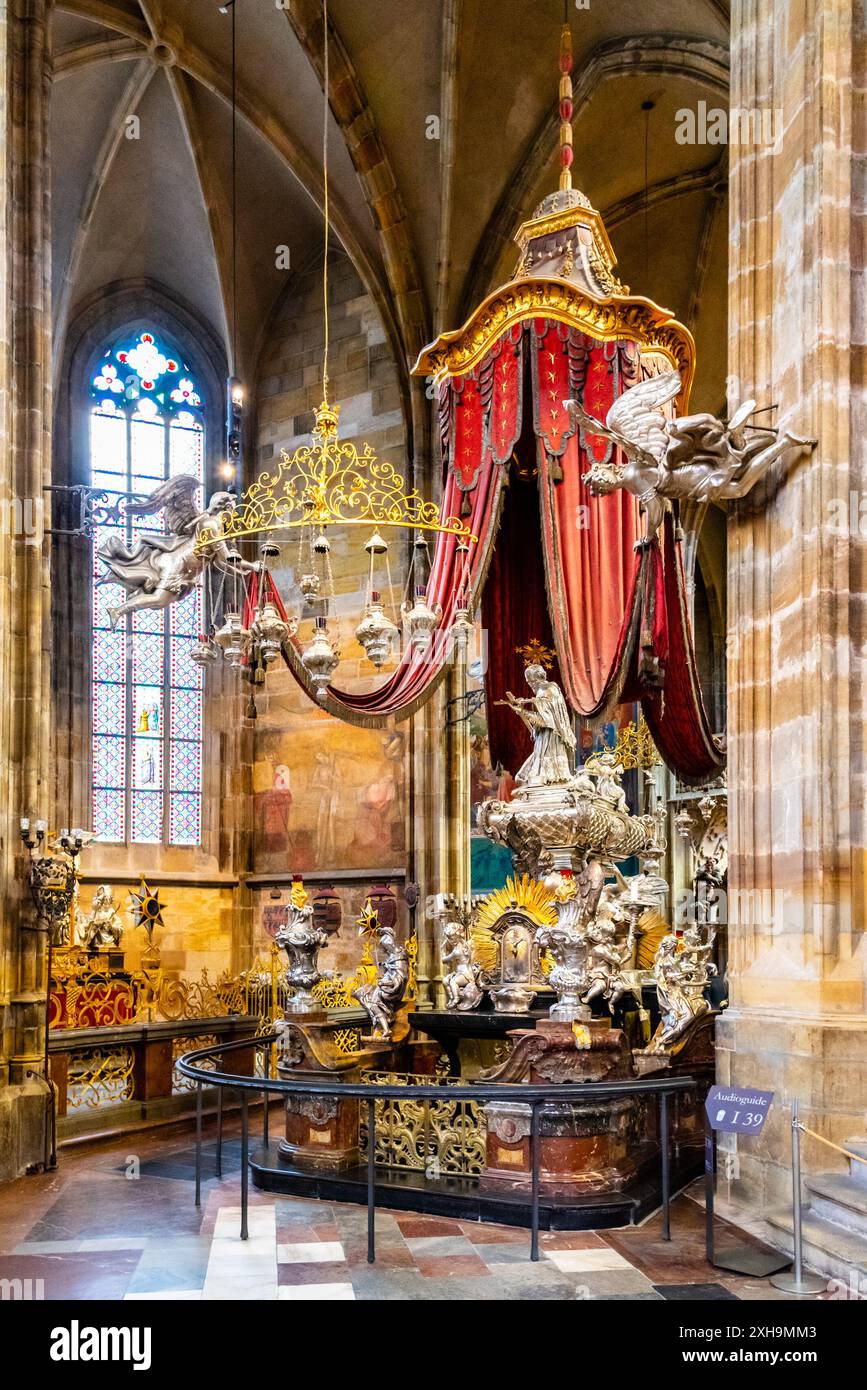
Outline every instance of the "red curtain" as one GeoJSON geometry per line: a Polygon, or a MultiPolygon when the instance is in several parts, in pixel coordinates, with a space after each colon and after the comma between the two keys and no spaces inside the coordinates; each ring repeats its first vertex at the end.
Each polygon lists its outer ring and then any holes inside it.
{"type": "Polygon", "coordinates": [[[707,717],[698,680],[692,636],[687,608],[680,549],[675,539],[673,518],[669,515],[665,520],[663,534],[664,547],[661,609],[665,616],[665,680],[663,690],[655,692],[644,690],[641,700],[643,712],[655,744],[665,762],[685,784],[699,785],[718,775],[725,766],[725,754],[714,738],[707,717]]]}
{"type": "MultiPolygon", "coordinates": [[[[518,724],[495,706],[509,688],[519,693],[524,669],[514,650],[534,637],[557,650],[560,678],[571,707],[584,718],[599,719],[621,700],[641,700],[653,736],[666,762],[686,781],[697,782],[719,771],[724,761],[709,729],[698,685],[678,547],[669,517],[663,543],[635,552],[640,525],[636,500],[621,489],[601,499],[591,496],[582,476],[594,464],[611,462],[612,442],[574,427],[563,402],[577,396],[601,419],[615,398],[641,378],[640,354],[634,342],[601,342],[567,325],[539,318],[510,328],[469,374],[446,380],[441,389],[439,415],[445,473],[441,516],[458,516],[479,539],[466,554],[453,536],[438,534],[426,597],[444,611],[429,652],[406,651],[398,668],[377,690],[357,695],[329,685],[323,707],[349,722],[379,726],[387,717],[406,718],[428,698],[446,669],[457,594],[467,592],[474,610],[484,590],[483,620],[489,636],[487,686],[492,757],[514,771],[526,753],[518,724]],[[512,473],[498,545],[494,552],[507,467],[512,473]],[[538,494],[526,483],[535,449],[538,494]]],[[[287,644],[285,658],[301,684],[314,693],[297,644],[287,644]]]]}
{"type": "Polygon", "coordinates": [[[576,433],[566,416],[562,401],[580,395],[588,409],[603,419],[614,399],[637,377],[637,357],[633,343],[599,343],[574,330],[539,319],[532,326],[534,397],[540,473],[542,536],[552,621],[568,700],[574,710],[585,718],[597,718],[617,700],[622,679],[622,646],[625,628],[633,601],[639,562],[634,547],[640,529],[636,500],[622,490],[605,497],[593,497],[582,479],[590,465],[610,460],[614,445],[601,437],[576,433]]]}
{"type": "MultiPolygon", "coordinates": [[[[487,637],[486,691],[488,736],[492,766],[500,766],[514,773],[529,754],[532,740],[524,724],[507,708],[497,704],[509,690],[518,695],[528,694],[524,677],[525,660],[515,650],[535,639],[550,649],[554,649],[539,536],[539,492],[535,476],[526,477],[513,469],[509,484],[505,491],[501,522],[482,604],[482,624],[487,637]]],[[[556,662],[551,672],[552,679],[561,679],[556,662]]]]}

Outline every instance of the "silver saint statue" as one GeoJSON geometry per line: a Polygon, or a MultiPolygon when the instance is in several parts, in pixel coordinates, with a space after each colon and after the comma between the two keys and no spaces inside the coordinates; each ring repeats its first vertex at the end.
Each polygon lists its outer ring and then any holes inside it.
{"type": "Polygon", "coordinates": [[[626,464],[595,463],[583,479],[595,495],[606,495],[620,488],[632,493],[641,503],[645,521],[644,543],[656,533],[672,501],[706,504],[744,497],[764,477],[773,462],[791,447],[812,446],[816,443],[784,430],[753,426],[746,423],[756,411],[756,401],[745,401],[725,423],[707,412],[668,420],[662,408],[678,394],[682,384],[679,372],[670,371],[648,379],[625,391],[610,407],[604,424],[586,411],[581,401],[571,400],[564,403],[588,432],[611,439],[626,455],[626,464]]]}
{"type": "Polygon", "coordinates": [[[196,497],[200,484],[192,475],[181,475],[164,481],[144,502],[131,504],[125,509],[128,516],[150,516],[165,511],[166,534],[148,533],[137,538],[130,547],[119,535],[111,535],[96,552],[108,571],[99,583],[120,583],[129,595],[125,602],[108,610],[112,629],[123,615],[144,608],[163,608],[186,597],[192,590],[206,567],[211,565],[226,572],[256,570],[258,565],[239,559],[231,560],[225,544],[217,539],[203,551],[196,552],[196,540],[202,528],[216,529],[216,521],[220,514],[235,505],[235,499],[227,492],[214,493],[204,513],[198,510],[196,497]]]}
{"type": "Polygon", "coordinates": [[[91,950],[118,949],[122,933],[122,924],[120,915],[114,903],[112,887],[108,883],[97,887],[94,891],[90,913],[81,919],[79,926],[79,934],[82,944],[91,950]]]}
{"type": "Polygon", "coordinates": [[[393,930],[377,925],[378,950],[379,960],[376,981],[362,983],[351,991],[368,1014],[373,1030],[367,1040],[390,1040],[397,1012],[403,1000],[409,979],[409,961],[407,948],[397,943],[393,930]]]}
{"type": "Polygon", "coordinates": [[[666,935],[659,944],[654,963],[654,976],[657,988],[661,1020],[646,1051],[651,1054],[663,1052],[678,1040],[694,1020],[710,1012],[712,1007],[704,995],[705,987],[716,972],[716,967],[709,958],[713,948],[714,934],[710,927],[705,933],[696,923],[684,933],[682,942],[673,934],[666,935]]]}
{"type": "Polygon", "coordinates": [[[507,705],[515,711],[528,728],[533,738],[533,752],[516,774],[515,781],[526,786],[555,785],[571,782],[574,776],[574,763],[576,738],[568,708],[559,686],[548,678],[544,667],[533,664],[525,669],[525,678],[533,694],[528,698],[516,697],[508,690],[506,700],[498,703],[507,705]]]}

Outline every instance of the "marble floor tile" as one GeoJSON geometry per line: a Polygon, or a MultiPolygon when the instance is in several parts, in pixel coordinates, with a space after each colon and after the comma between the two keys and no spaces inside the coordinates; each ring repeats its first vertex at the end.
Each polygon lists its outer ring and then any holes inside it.
{"type": "MultiPolygon", "coordinates": [[[[567,1250],[607,1248],[606,1243],[598,1233],[585,1231],[574,1231],[556,1232],[542,1231],[539,1238],[540,1248],[544,1250],[567,1250]]],[[[525,1234],[529,1239],[529,1231],[525,1234]]]]}
{"type": "Polygon", "coordinates": [[[472,1244],[462,1235],[455,1236],[429,1237],[415,1237],[407,1239],[406,1244],[414,1256],[421,1256],[427,1258],[438,1256],[471,1255],[473,1251],[472,1244]]]}
{"type": "Polygon", "coordinates": [[[198,1301],[202,1299],[203,1294],[201,1289],[163,1289],[147,1292],[129,1292],[124,1297],[124,1301],[198,1301]]]}
{"type": "Polygon", "coordinates": [[[497,1226],[479,1222],[471,1223],[463,1222],[461,1224],[464,1235],[474,1244],[513,1243],[529,1243],[529,1231],[523,1228],[497,1226]]]}
{"type": "Polygon", "coordinates": [[[306,1243],[277,1244],[277,1263],[306,1263],[343,1262],[345,1257],[343,1245],[339,1242],[314,1241],[306,1243]]]}
{"type": "Polygon", "coordinates": [[[552,1261],[562,1272],[586,1272],[604,1270],[633,1270],[634,1266],[619,1253],[605,1246],[595,1248],[573,1249],[548,1249],[544,1251],[544,1259],[552,1261]]]}
{"type": "Polygon", "coordinates": [[[141,1251],[114,1250],[109,1252],[70,1252],[59,1254],[30,1255],[26,1254],[0,1256],[0,1279],[41,1281],[41,1297],[48,1301],[87,1299],[121,1300],[128,1289],[140,1257],[141,1251]]]}
{"type": "Polygon", "coordinates": [[[349,1266],[344,1262],[303,1264],[297,1263],[278,1265],[278,1286],[294,1284],[346,1282],[349,1277],[349,1266]]]}
{"type": "Polygon", "coordinates": [[[524,1243],[519,1245],[510,1243],[476,1244],[473,1247],[477,1254],[489,1265],[514,1264],[524,1264],[531,1265],[529,1243],[524,1243]]]}
{"type": "Polygon", "coordinates": [[[346,1301],[355,1300],[356,1294],[351,1283],[328,1283],[326,1284],[282,1285],[278,1291],[278,1300],[335,1301],[346,1301]]]}
{"type": "Polygon", "coordinates": [[[477,1255],[438,1256],[427,1258],[419,1256],[416,1261],[419,1272],[426,1277],[442,1277],[457,1276],[490,1277],[491,1272],[488,1267],[477,1255]]]}
{"type": "Polygon", "coordinates": [[[238,1232],[240,1212],[238,1208],[224,1207],[217,1214],[203,1290],[204,1300],[236,1299],[241,1300],[274,1300],[277,1296],[277,1258],[275,1210],[272,1206],[251,1208],[249,1212],[249,1240],[242,1241],[238,1232]]]}
{"type": "Polygon", "coordinates": [[[462,1224],[456,1221],[422,1217],[397,1218],[397,1223],[400,1233],[405,1239],[416,1238],[430,1238],[446,1236],[461,1236],[466,1234],[462,1224]]]}
{"type": "Polygon", "coordinates": [[[149,1242],[143,1251],[130,1285],[129,1293],[159,1293],[166,1290],[202,1291],[210,1256],[211,1240],[206,1236],[191,1237],[162,1238],[149,1242]]]}
{"type": "Polygon", "coordinates": [[[586,1286],[588,1292],[586,1296],[590,1298],[607,1298],[618,1293],[628,1297],[636,1294],[657,1292],[649,1280],[636,1271],[626,1270],[588,1272],[573,1276],[576,1282],[586,1286]]]}
{"type": "Polygon", "coordinates": [[[709,1283],[667,1284],[656,1284],[655,1287],[664,1299],[672,1301],[737,1301],[735,1295],[718,1283],[709,1283]]]}

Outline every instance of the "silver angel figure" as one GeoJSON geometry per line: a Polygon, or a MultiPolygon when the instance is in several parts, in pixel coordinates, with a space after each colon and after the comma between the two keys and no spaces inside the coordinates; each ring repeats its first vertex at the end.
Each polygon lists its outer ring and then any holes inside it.
{"type": "Polygon", "coordinates": [[[790,448],[815,445],[815,441],[802,438],[788,431],[746,424],[757,408],[751,399],[740,405],[726,423],[706,412],[667,420],[662,408],[679,393],[682,378],[675,370],[647,379],[625,391],[610,407],[604,424],[585,410],[580,400],[571,400],[564,403],[587,431],[610,439],[625,453],[626,461],[622,468],[612,463],[595,463],[583,479],[595,495],[607,495],[622,487],[640,500],[645,517],[644,544],[656,533],[672,501],[703,503],[742,498],[765,476],[773,462],[790,448]]]}
{"type": "Polygon", "coordinates": [[[614,809],[624,814],[628,814],[628,805],[626,795],[621,784],[621,780],[624,768],[613,751],[603,750],[589,755],[582,765],[582,772],[595,780],[595,796],[606,802],[614,809]]]}
{"type": "Polygon", "coordinates": [[[708,959],[713,943],[713,937],[709,934],[707,940],[703,940],[700,926],[692,926],[684,934],[682,947],[673,933],[662,938],[654,963],[654,973],[661,1015],[661,1021],[647,1049],[649,1053],[663,1052],[681,1037],[693,1020],[709,1012],[711,1007],[704,995],[705,985],[715,972],[715,966],[708,959]]]}
{"type": "Polygon", "coordinates": [[[371,1038],[390,1041],[397,1011],[403,999],[409,978],[409,960],[406,948],[397,943],[393,932],[387,928],[378,928],[378,938],[381,955],[377,978],[374,982],[361,984],[351,992],[369,1015],[372,1026],[371,1038]]]}
{"type": "Polygon", "coordinates": [[[528,728],[533,738],[533,752],[516,774],[515,781],[526,786],[557,785],[571,782],[574,776],[574,762],[576,738],[568,708],[559,686],[548,678],[545,670],[541,665],[531,664],[525,669],[525,679],[532,692],[532,697],[516,697],[508,690],[505,701],[497,702],[507,705],[515,711],[528,728]]]}
{"type": "Polygon", "coordinates": [[[130,596],[121,604],[108,610],[112,629],[123,615],[144,608],[160,609],[184,598],[191,592],[207,565],[229,572],[256,570],[257,564],[239,560],[231,562],[225,544],[217,539],[203,552],[196,552],[196,541],[202,527],[214,528],[215,520],[220,514],[235,505],[235,499],[228,492],[216,492],[203,513],[196,508],[196,496],[200,483],[190,475],[179,475],[164,482],[143,502],[128,505],[126,515],[149,516],[165,511],[166,534],[150,533],[140,536],[129,547],[120,536],[111,535],[96,552],[108,571],[99,583],[120,583],[130,596]]]}
{"type": "Polygon", "coordinates": [[[455,909],[447,910],[442,928],[441,945],[441,959],[443,966],[451,964],[452,968],[442,976],[446,997],[446,1006],[448,1010],[468,1011],[476,1008],[483,998],[483,991],[479,983],[480,968],[473,957],[468,925],[455,909]]]}

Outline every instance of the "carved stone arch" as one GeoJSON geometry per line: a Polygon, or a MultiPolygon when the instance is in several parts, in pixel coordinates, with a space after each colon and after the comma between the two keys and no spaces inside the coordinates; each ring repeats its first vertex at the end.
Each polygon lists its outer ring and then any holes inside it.
{"type": "MultiPolygon", "coordinates": [[[[729,89],[729,60],[727,48],[715,40],[660,33],[605,40],[584,59],[579,60],[573,73],[574,91],[574,120],[575,127],[603,83],[635,75],[655,75],[688,79],[710,91],[726,96],[729,89]]],[[[480,237],[464,282],[457,319],[461,323],[492,288],[491,280],[498,260],[519,225],[532,211],[526,204],[535,187],[537,175],[556,146],[558,126],[556,111],[548,109],[528,142],[518,164],[504,184],[503,190],[480,237]]]]}

